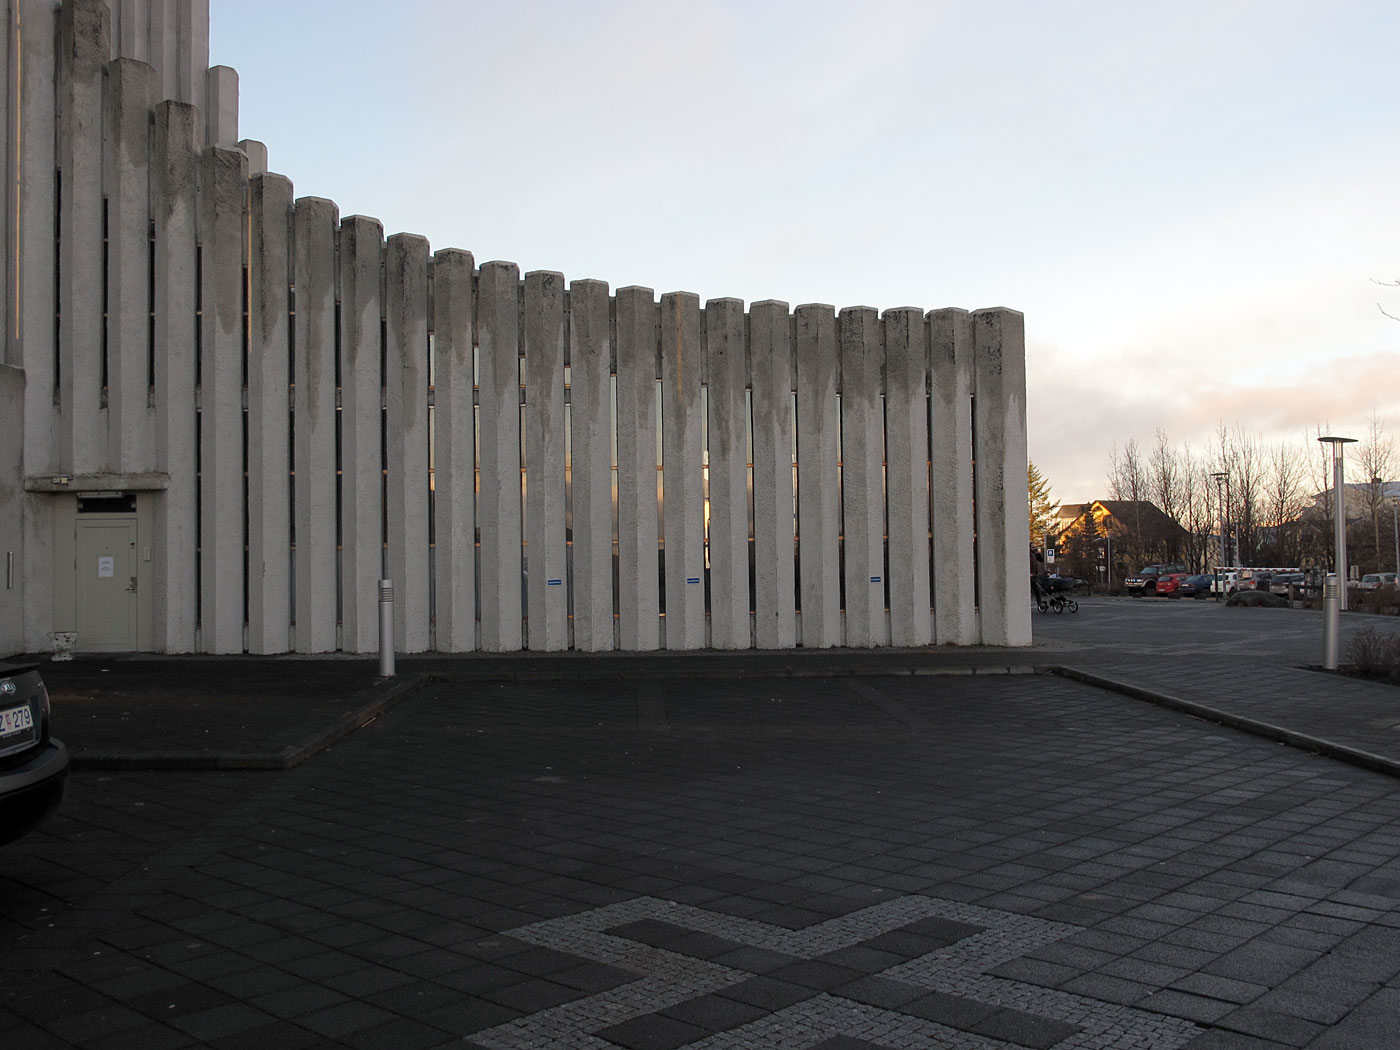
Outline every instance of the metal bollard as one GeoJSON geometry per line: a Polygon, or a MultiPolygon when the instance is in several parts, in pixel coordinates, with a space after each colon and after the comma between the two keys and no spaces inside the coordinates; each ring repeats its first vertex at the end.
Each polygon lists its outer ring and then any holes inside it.
{"type": "Polygon", "coordinates": [[[1327,670],[1336,670],[1338,666],[1340,607],[1340,586],[1338,577],[1335,573],[1326,575],[1323,590],[1324,631],[1323,636],[1323,668],[1327,670]]]}
{"type": "Polygon", "coordinates": [[[393,585],[391,580],[382,579],[378,581],[379,591],[379,647],[380,651],[379,674],[381,678],[393,677],[395,672],[394,636],[393,625],[393,585]]]}

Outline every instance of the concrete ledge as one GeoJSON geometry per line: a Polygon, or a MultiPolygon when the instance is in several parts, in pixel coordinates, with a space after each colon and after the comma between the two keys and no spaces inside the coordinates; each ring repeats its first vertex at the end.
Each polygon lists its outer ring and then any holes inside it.
{"type": "Polygon", "coordinates": [[[1193,701],[1147,689],[1101,675],[1062,665],[1044,668],[1048,672],[1089,685],[1186,713],[1223,726],[1240,730],[1299,749],[1313,752],[1375,772],[1400,778],[1400,762],[1374,753],[1292,730],[1270,723],[1238,715],[1193,701]]]}

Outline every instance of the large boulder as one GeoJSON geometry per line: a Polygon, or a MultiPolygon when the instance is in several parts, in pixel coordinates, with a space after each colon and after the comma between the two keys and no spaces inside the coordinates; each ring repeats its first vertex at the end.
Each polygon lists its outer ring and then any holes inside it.
{"type": "Polygon", "coordinates": [[[1286,598],[1266,591],[1250,590],[1239,591],[1228,599],[1225,603],[1227,607],[1243,607],[1256,608],[1260,607],[1277,608],[1288,608],[1289,604],[1286,598]]]}

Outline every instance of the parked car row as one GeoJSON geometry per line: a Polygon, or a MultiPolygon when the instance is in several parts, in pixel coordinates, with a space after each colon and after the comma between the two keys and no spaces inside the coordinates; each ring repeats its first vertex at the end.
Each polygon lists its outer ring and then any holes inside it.
{"type": "MultiPolygon", "coordinates": [[[[1197,574],[1187,572],[1180,566],[1150,565],[1124,582],[1129,595],[1138,596],[1187,597],[1202,598],[1221,593],[1228,596],[1243,590],[1266,590],[1279,594],[1288,594],[1291,586],[1302,587],[1305,582],[1305,573],[1293,571],[1270,571],[1247,569],[1197,574]]],[[[1393,583],[1394,574],[1371,574],[1377,577],[1390,575],[1393,583]]],[[[1362,587],[1368,584],[1363,580],[1362,587]]],[[[1384,585],[1377,583],[1370,586],[1384,585]]]]}

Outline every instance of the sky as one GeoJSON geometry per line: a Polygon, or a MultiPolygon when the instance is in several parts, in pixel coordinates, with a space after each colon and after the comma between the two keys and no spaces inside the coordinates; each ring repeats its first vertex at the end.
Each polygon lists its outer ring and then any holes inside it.
{"type": "Polygon", "coordinates": [[[1361,438],[1372,416],[1400,434],[1400,320],[1400,290],[1377,282],[1400,280],[1400,133],[1394,111],[1400,92],[1400,7],[1391,0],[1179,0],[1175,3],[850,0],[542,0],[529,4],[434,0],[211,0],[211,60],[240,72],[240,135],[268,144],[270,169],[292,178],[297,196],[318,196],[444,247],[582,278],[716,297],[890,307],[1012,307],[1026,314],[1029,454],[1064,503],[1104,497],[1111,450],[1130,441],[1206,447],[1221,423],[1269,442],[1305,442],[1316,426],[1361,438]]]}

